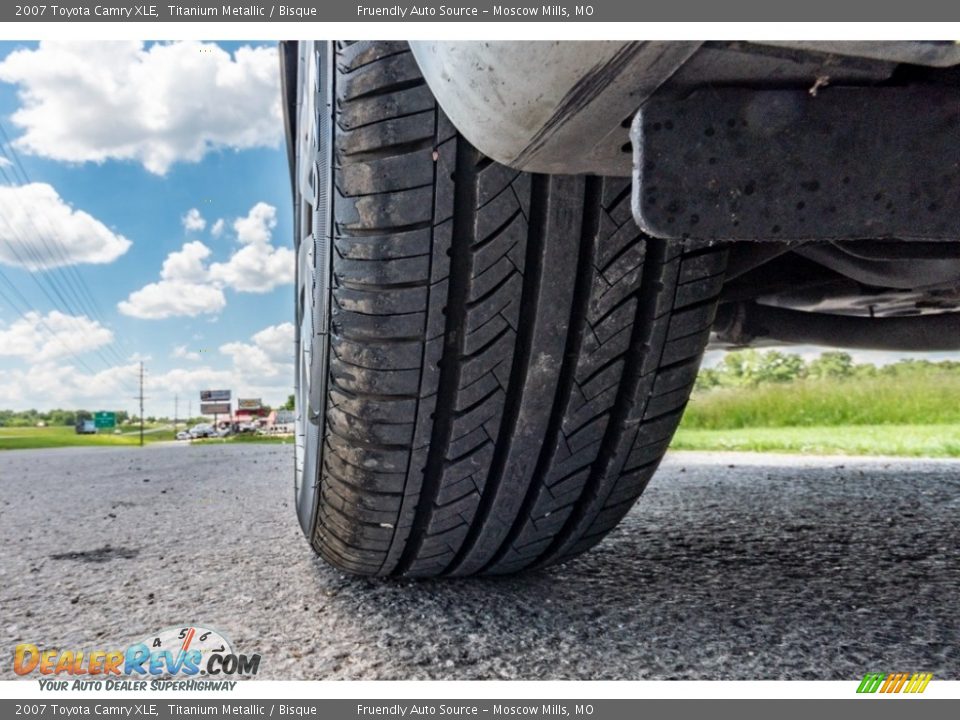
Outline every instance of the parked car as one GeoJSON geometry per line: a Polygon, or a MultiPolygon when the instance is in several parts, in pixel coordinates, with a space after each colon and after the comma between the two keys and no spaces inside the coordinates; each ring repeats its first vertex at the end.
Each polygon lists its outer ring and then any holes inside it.
{"type": "Polygon", "coordinates": [[[195,439],[200,438],[215,437],[217,433],[216,429],[214,428],[212,424],[204,423],[200,423],[189,429],[190,436],[195,439]]]}
{"type": "Polygon", "coordinates": [[[75,428],[76,434],[97,434],[97,429],[93,420],[81,420],[76,423],[75,428]]]}
{"type": "Polygon", "coordinates": [[[302,529],[317,552],[340,569],[367,575],[417,576],[501,574],[563,562],[601,542],[641,495],[669,445],[695,381],[704,349],[794,343],[899,351],[960,350],[960,45],[952,42],[307,42],[280,45],[288,156],[296,198],[296,506],[302,529]]]}
{"type": "Polygon", "coordinates": [[[189,440],[193,438],[192,434],[188,431],[179,431],[176,435],[176,440],[189,440]]]}

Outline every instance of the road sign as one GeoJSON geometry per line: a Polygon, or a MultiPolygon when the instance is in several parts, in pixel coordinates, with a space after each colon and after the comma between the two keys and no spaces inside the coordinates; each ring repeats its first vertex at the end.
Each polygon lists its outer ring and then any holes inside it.
{"type": "Polygon", "coordinates": [[[114,428],[116,425],[116,415],[114,412],[104,411],[99,411],[94,414],[94,424],[96,428],[114,428]]]}
{"type": "Polygon", "coordinates": [[[201,403],[200,410],[201,414],[206,415],[217,415],[224,414],[229,415],[231,412],[231,406],[229,402],[223,403],[201,403]]]}
{"type": "Polygon", "coordinates": [[[229,402],[231,399],[231,390],[204,390],[200,392],[200,398],[201,402],[229,402]]]}
{"type": "Polygon", "coordinates": [[[262,400],[259,398],[248,398],[246,399],[238,398],[237,404],[238,410],[260,410],[262,407],[262,400]]]}

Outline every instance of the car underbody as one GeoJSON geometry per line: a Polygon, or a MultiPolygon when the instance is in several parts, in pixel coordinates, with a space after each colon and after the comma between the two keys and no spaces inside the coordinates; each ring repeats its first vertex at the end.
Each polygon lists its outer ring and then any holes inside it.
{"type": "Polygon", "coordinates": [[[634,175],[634,215],[650,236],[729,244],[730,262],[711,346],[732,347],[799,342],[856,348],[927,351],[960,350],[960,45],[940,42],[642,42],[484,43],[420,42],[410,44],[437,100],[460,131],[486,154],[511,167],[534,172],[634,175]]]}

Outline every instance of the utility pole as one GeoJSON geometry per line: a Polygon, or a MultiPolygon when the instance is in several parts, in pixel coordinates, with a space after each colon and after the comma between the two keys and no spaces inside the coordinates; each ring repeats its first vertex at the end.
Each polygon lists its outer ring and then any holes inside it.
{"type": "Polygon", "coordinates": [[[173,428],[174,434],[176,436],[178,420],[178,394],[175,394],[175,408],[173,428]]]}
{"type": "Polygon", "coordinates": [[[139,367],[139,410],[140,430],[139,443],[142,448],[144,442],[144,406],[143,383],[143,374],[144,376],[143,362],[140,360],[139,367]]]}

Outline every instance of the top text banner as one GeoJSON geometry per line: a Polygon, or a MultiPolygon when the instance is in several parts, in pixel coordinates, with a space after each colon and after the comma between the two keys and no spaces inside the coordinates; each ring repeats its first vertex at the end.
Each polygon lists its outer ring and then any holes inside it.
{"type": "Polygon", "coordinates": [[[646,0],[594,0],[590,3],[543,4],[530,2],[481,2],[441,3],[431,0],[416,2],[361,2],[345,0],[288,0],[282,3],[229,4],[199,0],[177,3],[143,4],[89,0],[68,0],[61,3],[0,3],[0,22],[299,22],[440,22],[461,21],[484,22],[813,22],[960,22],[960,4],[952,0],[874,0],[868,3],[861,0],[806,0],[801,3],[764,0],[646,0]]]}

